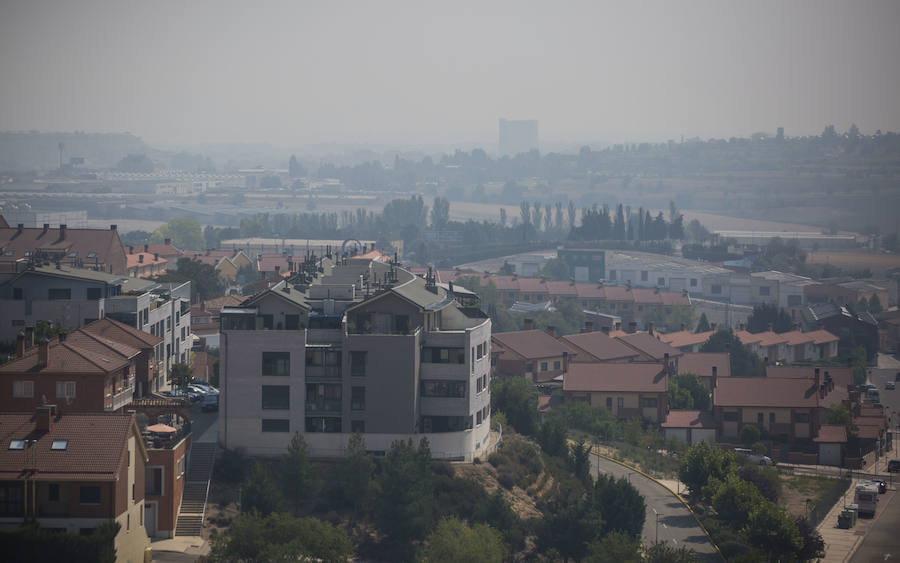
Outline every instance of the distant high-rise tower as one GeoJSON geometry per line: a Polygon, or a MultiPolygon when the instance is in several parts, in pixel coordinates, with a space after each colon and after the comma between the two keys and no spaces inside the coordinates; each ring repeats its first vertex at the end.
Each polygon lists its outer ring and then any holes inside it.
{"type": "Polygon", "coordinates": [[[524,153],[533,150],[538,150],[538,120],[510,120],[499,118],[499,140],[498,151],[501,156],[513,156],[520,153],[524,153]]]}

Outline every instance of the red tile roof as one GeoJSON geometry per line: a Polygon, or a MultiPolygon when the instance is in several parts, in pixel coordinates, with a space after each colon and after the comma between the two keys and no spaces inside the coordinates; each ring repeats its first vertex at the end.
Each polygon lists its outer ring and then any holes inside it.
{"type": "Polygon", "coordinates": [[[826,330],[817,330],[813,331],[809,331],[808,335],[814,338],[814,342],[816,345],[839,341],[838,337],[826,330]]]}
{"type": "Polygon", "coordinates": [[[760,339],[758,341],[761,346],[771,346],[787,342],[787,340],[783,334],[776,333],[772,331],[765,332],[759,333],[755,335],[760,339]]]}
{"type": "MultiPolygon", "coordinates": [[[[60,228],[49,228],[46,233],[42,228],[24,228],[20,234],[17,227],[0,228],[0,247],[3,251],[0,255],[0,261],[9,262],[24,258],[27,251],[43,250],[55,253],[64,252],[63,263],[70,263],[73,259],[82,260],[87,266],[96,263],[109,264],[113,258],[112,253],[119,253],[119,259],[124,258],[124,249],[116,231],[109,229],[84,229],[66,228],[64,238],[60,238],[60,228]],[[75,257],[69,258],[70,253],[76,253],[75,257]],[[88,257],[93,253],[96,257],[88,257]]],[[[113,272],[119,274],[124,274],[124,272],[113,272]]]]}
{"type": "Polygon", "coordinates": [[[711,331],[696,333],[690,331],[684,330],[682,331],[667,333],[660,333],[658,338],[662,341],[668,343],[672,346],[678,348],[706,343],[716,331],[711,331]]]}
{"type": "Polygon", "coordinates": [[[818,406],[818,393],[813,382],[803,379],[792,379],[749,377],[730,377],[719,379],[714,394],[714,407],[738,407],[745,406],[799,408],[814,408],[818,406]]]}
{"type": "Polygon", "coordinates": [[[686,428],[715,429],[716,425],[715,418],[711,413],[697,410],[672,410],[667,414],[666,419],[661,425],[664,428],[686,428]]]}
{"type": "Polygon", "coordinates": [[[279,271],[281,275],[289,274],[289,264],[286,256],[279,254],[263,254],[257,261],[257,270],[260,272],[274,272],[277,265],[279,267],[279,271]]]}
{"type": "Polygon", "coordinates": [[[564,379],[563,389],[567,391],[584,392],[614,391],[625,392],[652,392],[661,393],[667,390],[665,373],[660,365],[647,363],[626,363],[622,364],[608,363],[570,363],[568,372],[564,379]]]}
{"type": "Polygon", "coordinates": [[[607,300],[616,301],[633,302],[635,299],[633,291],[624,286],[604,286],[603,289],[604,295],[607,300]]]}
{"type": "Polygon", "coordinates": [[[615,337],[620,341],[634,349],[646,354],[655,360],[660,361],[664,359],[665,354],[669,354],[670,360],[683,355],[682,351],[669,345],[646,332],[639,332],[615,337]]]}
{"type": "Polygon", "coordinates": [[[136,252],[135,254],[126,254],[127,264],[127,268],[142,267],[142,266],[155,265],[159,266],[167,264],[169,261],[161,256],[150,253],[136,252]]]}
{"type": "Polygon", "coordinates": [[[822,425],[819,429],[818,435],[813,440],[814,442],[823,443],[847,443],[847,435],[845,426],[841,425],[822,425]]]}
{"type": "Polygon", "coordinates": [[[586,299],[605,299],[606,295],[604,287],[596,284],[590,284],[578,283],[576,286],[576,292],[579,298],[586,299]]]}
{"type": "MultiPolygon", "coordinates": [[[[562,337],[563,342],[573,348],[575,352],[584,356],[589,355],[599,360],[604,361],[626,358],[634,358],[638,356],[638,352],[621,342],[608,336],[601,332],[589,332],[585,333],[573,334],[562,337]]],[[[588,357],[579,357],[579,361],[590,361],[588,357]]]]}
{"type": "Polygon", "coordinates": [[[577,296],[577,289],[574,283],[566,281],[547,281],[548,292],[555,297],[572,297],[577,296]]]}
{"type": "Polygon", "coordinates": [[[163,244],[161,245],[148,245],[146,251],[151,253],[155,253],[166,257],[175,256],[179,256],[182,252],[177,248],[170,244],[163,244]]]}
{"type": "Polygon", "coordinates": [[[701,377],[712,377],[712,366],[717,367],[717,377],[730,377],[730,355],[727,353],[685,353],[678,361],[678,374],[692,373],[701,377]]]}
{"type": "Polygon", "coordinates": [[[46,373],[64,373],[107,374],[129,365],[130,361],[117,352],[96,342],[92,344],[83,341],[73,342],[59,342],[55,340],[49,344],[48,355],[48,364],[44,367],[40,367],[39,360],[39,346],[32,348],[32,352],[27,354],[22,358],[14,360],[0,367],[0,373],[20,373],[27,372],[31,374],[46,373]]]}
{"type": "Polygon", "coordinates": [[[734,334],[741,342],[745,346],[749,344],[754,343],[761,342],[762,338],[761,334],[755,334],[744,330],[734,331],[734,334]]]}
{"type": "Polygon", "coordinates": [[[816,338],[809,333],[805,333],[798,330],[782,333],[781,335],[790,346],[795,346],[807,343],[813,343],[816,338]]]}
{"type": "Polygon", "coordinates": [[[110,340],[118,341],[127,344],[136,348],[153,347],[163,342],[163,338],[153,335],[107,317],[88,324],[80,329],[86,332],[99,335],[110,340]]]}
{"type": "Polygon", "coordinates": [[[527,330],[498,333],[492,334],[492,341],[498,346],[509,349],[528,359],[535,359],[549,357],[561,356],[565,353],[571,352],[569,348],[544,331],[540,330],[527,330]]]}
{"type": "Polygon", "coordinates": [[[50,432],[42,433],[36,430],[35,415],[31,413],[0,414],[0,479],[15,479],[23,475],[23,469],[32,463],[31,455],[36,455],[35,465],[38,479],[108,481],[116,478],[128,438],[134,434],[141,450],[143,446],[133,415],[108,413],[98,414],[66,414],[53,419],[50,432]],[[14,450],[9,449],[11,439],[38,439],[34,449],[14,450]],[[53,440],[69,440],[65,450],[50,450],[53,440]]]}

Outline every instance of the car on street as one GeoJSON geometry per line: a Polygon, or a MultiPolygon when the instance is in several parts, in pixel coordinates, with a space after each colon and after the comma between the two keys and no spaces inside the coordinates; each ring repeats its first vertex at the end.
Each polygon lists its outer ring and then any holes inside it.
{"type": "Polygon", "coordinates": [[[885,482],[885,481],[878,479],[873,479],[870,481],[874,483],[878,486],[878,490],[879,494],[883,494],[886,493],[887,486],[885,482]]]}
{"type": "Polygon", "coordinates": [[[887,471],[891,472],[900,472],[900,459],[891,459],[888,463],[887,471]]]}
{"type": "Polygon", "coordinates": [[[886,390],[895,390],[895,382],[891,381],[887,381],[889,382],[886,382],[885,387],[886,390]]]}
{"type": "Polygon", "coordinates": [[[208,411],[218,411],[219,407],[219,394],[209,394],[204,397],[202,404],[201,410],[205,412],[208,411]]]}
{"type": "Polygon", "coordinates": [[[219,390],[207,384],[194,382],[192,386],[197,388],[205,394],[203,395],[210,394],[214,394],[219,395],[219,390]]]}

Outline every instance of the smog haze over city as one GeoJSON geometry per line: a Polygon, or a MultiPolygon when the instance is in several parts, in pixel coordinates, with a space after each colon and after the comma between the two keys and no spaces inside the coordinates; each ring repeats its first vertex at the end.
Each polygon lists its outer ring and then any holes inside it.
{"type": "Polygon", "coordinates": [[[192,2],[70,2],[9,0],[0,5],[0,130],[129,132],[152,144],[181,145],[215,142],[266,142],[293,148],[315,143],[430,144],[486,144],[495,142],[497,118],[538,119],[542,140],[556,143],[665,141],[669,139],[745,136],[783,126],[789,135],[818,135],[829,122],[844,132],[853,122],[865,133],[900,129],[900,79],[895,60],[900,50],[900,6],[895,2],[774,1],[628,2],[622,1],[510,2],[271,2],[196,1],[192,2]]]}

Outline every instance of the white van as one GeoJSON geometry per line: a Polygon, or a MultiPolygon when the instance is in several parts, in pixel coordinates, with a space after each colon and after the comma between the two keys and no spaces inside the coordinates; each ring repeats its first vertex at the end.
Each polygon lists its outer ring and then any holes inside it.
{"type": "Polygon", "coordinates": [[[858,515],[866,514],[874,516],[879,500],[879,492],[877,483],[867,482],[857,484],[855,491],[854,502],[858,507],[858,515]]]}

